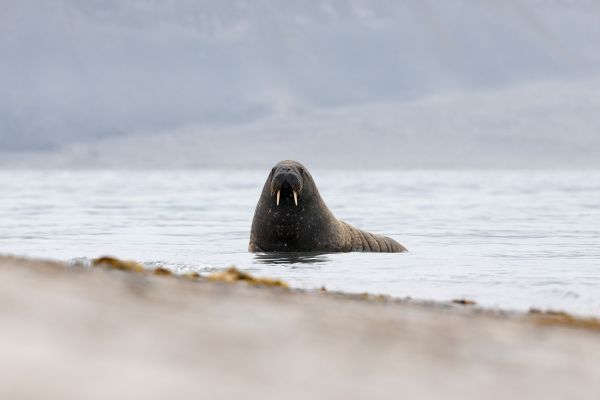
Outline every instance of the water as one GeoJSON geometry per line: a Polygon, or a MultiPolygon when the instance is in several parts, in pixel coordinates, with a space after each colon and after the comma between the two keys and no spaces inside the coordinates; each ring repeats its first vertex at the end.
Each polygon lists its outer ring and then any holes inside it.
{"type": "Polygon", "coordinates": [[[68,260],[109,255],[142,261],[149,266],[165,266],[178,272],[197,271],[201,273],[234,265],[258,275],[283,278],[294,287],[377,293],[421,299],[449,300],[457,298],[473,299],[483,306],[522,310],[532,307],[564,310],[579,314],[600,316],[600,171],[538,172],[500,171],[383,171],[376,172],[312,171],[323,197],[336,216],[363,229],[392,236],[411,250],[405,254],[372,254],[366,253],[287,255],[247,253],[249,230],[255,206],[267,173],[263,171],[82,172],[4,171],[0,173],[0,253],[68,260]]]}

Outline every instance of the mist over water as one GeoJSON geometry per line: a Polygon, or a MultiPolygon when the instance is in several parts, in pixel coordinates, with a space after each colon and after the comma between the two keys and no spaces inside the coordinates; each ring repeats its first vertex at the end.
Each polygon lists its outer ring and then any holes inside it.
{"type": "Polygon", "coordinates": [[[473,0],[428,1],[342,1],[260,2],[166,0],[87,2],[26,0],[3,2],[0,6],[0,144],[0,165],[34,167],[207,167],[267,166],[282,158],[298,158],[312,165],[345,167],[358,160],[358,167],[448,167],[599,166],[592,149],[598,145],[600,70],[600,6],[594,1],[523,0],[482,2],[473,0]]]}

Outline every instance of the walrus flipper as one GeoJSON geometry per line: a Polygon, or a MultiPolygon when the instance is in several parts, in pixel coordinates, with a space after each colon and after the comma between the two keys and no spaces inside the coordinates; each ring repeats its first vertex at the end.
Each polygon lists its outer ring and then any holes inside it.
{"type": "Polygon", "coordinates": [[[361,230],[343,221],[340,221],[345,228],[349,242],[347,246],[348,250],[346,251],[371,252],[387,252],[394,253],[408,251],[405,247],[389,237],[377,235],[366,231],[361,230]]]}

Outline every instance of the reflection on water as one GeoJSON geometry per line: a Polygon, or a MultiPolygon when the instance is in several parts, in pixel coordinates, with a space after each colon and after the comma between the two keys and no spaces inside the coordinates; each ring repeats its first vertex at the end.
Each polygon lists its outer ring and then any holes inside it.
{"type": "Polygon", "coordinates": [[[259,275],[280,278],[297,287],[390,294],[394,296],[443,300],[466,297],[486,306],[522,309],[531,307],[561,309],[573,312],[600,315],[600,172],[591,171],[569,172],[468,171],[332,172],[312,170],[313,175],[324,199],[335,215],[360,228],[393,237],[409,249],[409,253],[253,254],[247,252],[251,220],[267,171],[254,171],[88,172],[0,172],[0,252],[66,260],[110,255],[137,260],[151,266],[164,266],[178,272],[198,271],[204,273],[233,265],[259,275]]]}
{"type": "Polygon", "coordinates": [[[258,263],[269,264],[308,264],[323,263],[328,261],[327,257],[329,253],[317,252],[308,252],[304,253],[300,252],[275,252],[271,253],[255,253],[254,258],[258,263]]]}

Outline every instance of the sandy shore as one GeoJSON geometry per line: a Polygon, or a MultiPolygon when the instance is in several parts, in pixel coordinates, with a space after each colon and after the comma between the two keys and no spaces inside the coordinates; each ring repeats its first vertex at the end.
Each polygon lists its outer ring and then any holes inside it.
{"type": "Polygon", "coordinates": [[[594,321],[573,321],[563,316],[526,315],[485,312],[469,306],[418,303],[379,298],[250,286],[244,283],[231,284],[101,268],[72,267],[57,263],[0,257],[0,399],[106,399],[110,398],[279,399],[378,399],[419,398],[503,399],[508,398],[597,399],[600,392],[600,331],[594,321]]]}

